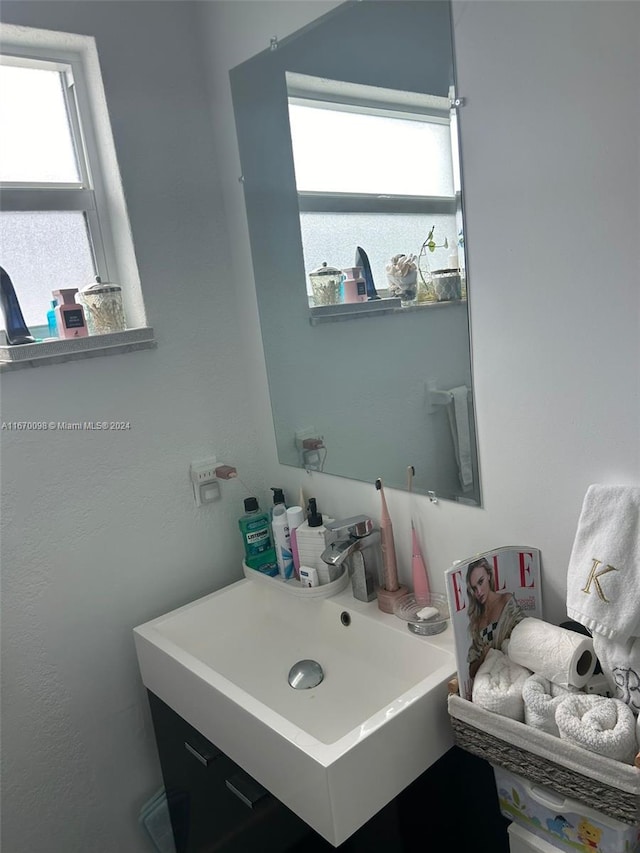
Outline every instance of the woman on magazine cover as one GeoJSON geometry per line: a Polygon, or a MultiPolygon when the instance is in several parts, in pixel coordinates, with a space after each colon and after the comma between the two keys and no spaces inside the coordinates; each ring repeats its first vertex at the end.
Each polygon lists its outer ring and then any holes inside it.
{"type": "Polygon", "coordinates": [[[469,607],[469,627],[471,642],[467,658],[470,678],[474,678],[490,647],[500,649],[503,642],[510,637],[512,630],[525,616],[512,593],[508,592],[501,593],[496,591],[495,580],[491,565],[484,557],[469,564],[466,578],[469,607]]]}

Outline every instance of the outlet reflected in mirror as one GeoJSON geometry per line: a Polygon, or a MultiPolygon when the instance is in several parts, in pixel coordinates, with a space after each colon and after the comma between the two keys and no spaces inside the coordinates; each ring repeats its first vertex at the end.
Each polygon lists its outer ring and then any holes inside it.
{"type": "Polygon", "coordinates": [[[343,5],[230,72],[255,277],[279,459],[281,463],[371,482],[381,476],[389,487],[404,488],[408,464],[415,467],[414,490],[476,505],[481,503],[473,400],[464,229],[456,108],[450,108],[456,97],[450,3],[435,0],[363,0],[343,5]]]}

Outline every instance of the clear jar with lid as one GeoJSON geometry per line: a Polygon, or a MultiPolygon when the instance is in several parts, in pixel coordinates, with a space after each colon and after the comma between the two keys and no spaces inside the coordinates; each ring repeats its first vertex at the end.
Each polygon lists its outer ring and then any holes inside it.
{"type": "Polygon", "coordinates": [[[91,334],[104,334],[124,331],[126,327],[122,297],[122,289],[120,285],[108,282],[102,282],[99,276],[95,282],[83,288],[79,291],[80,300],[86,309],[88,327],[91,334]]]}
{"type": "Polygon", "coordinates": [[[341,296],[341,286],[344,279],[344,274],[342,270],[327,265],[326,261],[321,266],[309,273],[309,279],[311,283],[313,305],[318,306],[336,304],[340,302],[341,296]]]}

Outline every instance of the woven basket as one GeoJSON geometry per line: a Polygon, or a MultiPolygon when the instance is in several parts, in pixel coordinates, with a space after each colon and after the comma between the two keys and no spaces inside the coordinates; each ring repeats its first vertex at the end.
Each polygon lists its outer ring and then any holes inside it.
{"type": "Polygon", "coordinates": [[[640,823],[640,804],[638,795],[597,780],[556,763],[478,728],[466,721],[450,715],[455,741],[460,748],[533,782],[550,789],[563,798],[569,797],[612,818],[634,826],[640,823]]]}

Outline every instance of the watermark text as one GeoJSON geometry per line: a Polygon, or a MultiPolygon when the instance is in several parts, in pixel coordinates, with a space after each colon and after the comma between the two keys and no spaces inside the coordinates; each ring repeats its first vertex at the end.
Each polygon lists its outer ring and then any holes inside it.
{"type": "Polygon", "coordinates": [[[76,421],[72,422],[58,421],[2,421],[1,426],[1,431],[22,431],[27,432],[56,431],[126,431],[131,429],[131,421],[76,421]]]}

